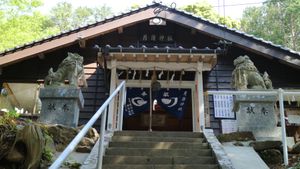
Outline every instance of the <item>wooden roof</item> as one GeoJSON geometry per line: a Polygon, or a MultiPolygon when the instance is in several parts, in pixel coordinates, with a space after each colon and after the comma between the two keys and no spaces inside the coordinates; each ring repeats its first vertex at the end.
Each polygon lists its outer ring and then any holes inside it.
{"type": "Polygon", "coordinates": [[[300,68],[300,53],[283,47],[236,30],[225,27],[225,26],[214,23],[207,20],[179,10],[167,7],[158,3],[154,3],[154,4],[110,18],[100,22],[66,32],[38,41],[0,53],[0,68],[25,60],[29,58],[36,57],[40,54],[48,52],[74,44],[80,41],[87,40],[119,29],[125,27],[156,17],[159,17],[176,23],[214,37],[220,39],[224,39],[233,42],[233,44],[242,48],[259,54],[268,57],[276,58],[289,65],[300,68]]]}

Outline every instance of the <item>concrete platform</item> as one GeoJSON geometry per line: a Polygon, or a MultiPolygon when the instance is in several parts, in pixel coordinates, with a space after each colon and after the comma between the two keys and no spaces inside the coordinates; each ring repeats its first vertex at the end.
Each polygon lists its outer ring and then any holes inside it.
{"type": "Polygon", "coordinates": [[[231,160],[235,169],[269,169],[269,168],[255,151],[252,147],[248,147],[230,146],[224,145],[224,149],[227,154],[231,160]]]}

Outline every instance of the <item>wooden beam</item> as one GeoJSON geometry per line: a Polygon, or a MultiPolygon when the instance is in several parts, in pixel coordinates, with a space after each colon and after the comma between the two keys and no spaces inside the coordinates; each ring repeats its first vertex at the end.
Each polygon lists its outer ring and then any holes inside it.
{"type": "Polygon", "coordinates": [[[118,29],[118,33],[121,34],[123,33],[123,27],[119,27],[118,29]]]}
{"type": "Polygon", "coordinates": [[[39,59],[43,60],[44,58],[45,60],[45,56],[44,53],[39,53],[38,55],[39,59]]]}
{"type": "MultiPolygon", "coordinates": [[[[116,109],[115,110],[116,100],[116,96],[115,99],[112,100],[109,106],[109,111],[107,119],[107,130],[111,131],[115,129],[116,109]]],[[[116,70],[116,60],[112,60],[114,61],[111,61],[112,69],[111,68],[111,73],[110,90],[110,95],[115,91],[117,83],[117,78],[118,78],[116,70]]]]}
{"type": "MultiPolygon", "coordinates": [[[[162,88],[195,88],[194,81],[176,81],[170,82],[166,80],[158,80],[160,83],[162,88]]],[[[150,87],[151,83],[151,80],[129,80],[126,82],[126,86],[129,87],[143,87],[145,88],[150,87]]],[[[121,81],[122,80],[119,80],[119,84],[121,81]]],[[[150,76],[149,79],[151,78],[150,76]]]]}
{"type": "Polygon", "coordinates": [[[199,113],[199,121],[200,127],[199,131],[203,132],[205,128],[205,119],[204,104],[204,100],[203,83],[203,79],[202,70],[203,66],[202,62],[198,62],[198,66],[197,70],[198,70],[195,75],[196,77],[195,76],[197,86],[198,102],[197,112],[199,113]]]}
{"type": "Polygon", "coordinates": [[[195,29],[191,29],[191,34],[194,35],[195,35],[197,31],[195,29]]]}
{"type": "MultiPolygon", "coordinates": [[[[196,71],[198,68],[198,63],[183,63],[171,62],[167,63],[163,62],[142,62],[124,61],[117,61],[116,64],[117,69],[126,70],[130,68],[133,70],[146,70],[150,68],[157,68],[157,70],[166,70],[183,71],[181,70],[188,71],[196,71]]],[[[203,66],[201,71],[209,71],[212,69],[212,65],[209,63],[203,63],[203,66]]],[[[111,62],[112,61],[108,61],[108,68],[111,69],[114,67],[111,62]]]]}
{"type": "Polygon", "coordinates": [[[5,88],[7,90],[9,97],[8,97],[11,102],[12,102],[14,106],[19,108],[20,106],[20,104],[14,94],[8,83],[3,83],[3,88],[5,88]]]}
{"type": "Polygon", "coordinates": [[[80,38],[79,36],[78,41],[80,48],[85,48],[86,46],[86,40],[81,37],[80,38]]]}

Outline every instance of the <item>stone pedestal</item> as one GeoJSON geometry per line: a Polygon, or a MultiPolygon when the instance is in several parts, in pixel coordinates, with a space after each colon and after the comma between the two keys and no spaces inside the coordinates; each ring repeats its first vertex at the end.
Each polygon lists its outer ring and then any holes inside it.
{"type": "Polygon", "coordinates": [[[263,133],[264,137],[272,137],[275,132],[277,124],[277,117],[274,110],[274,105],[276,100],[276,96],[256,95],[258,96],[250,95],[240,95],[235,97],[235,108],[237,121],[238,131],[252,131],[255,136],[261,137],[260,134],[263,133]]]}
{"type": "Polygon", "coordinates": [[[83,96],[81,90],[81,89],[66,87],[55,87],[51,88],[44,88],[40,90],[40,97],[42,104],[41,114],[39,120],[40,121],[45,123],[54,124],[60,124],[71,127],[77,127],[78,124],[79,114],[80,109],[83,108],[84,102],[83,96]]]}

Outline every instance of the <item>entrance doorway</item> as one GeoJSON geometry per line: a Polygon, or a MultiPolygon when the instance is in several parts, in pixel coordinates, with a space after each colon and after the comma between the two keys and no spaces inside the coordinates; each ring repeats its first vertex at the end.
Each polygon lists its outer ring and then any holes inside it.
{"type": "MultiPolygon", "coordinates": [[[[156,97],[157,104],[154,109],[152,113],[152,131],[193,131],[193,114],[192,97],[191,89],[178,89],[174,88],[172,89],[162,88],[159,92],[156,97]]],[[[127,96],[124,114],[123,125],[123,130],[149,130],[149,126],[150,108],[149,88],[127,88],[127,96]]]]}

